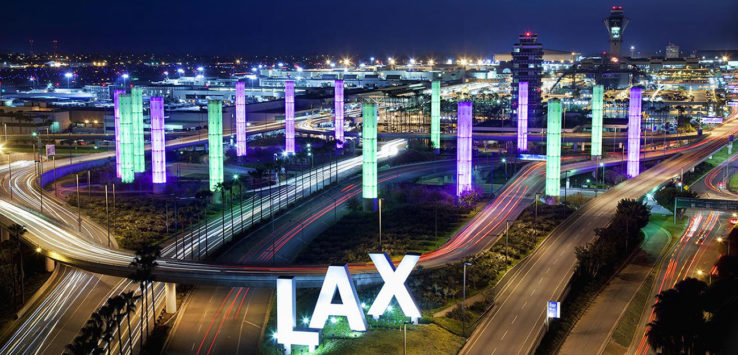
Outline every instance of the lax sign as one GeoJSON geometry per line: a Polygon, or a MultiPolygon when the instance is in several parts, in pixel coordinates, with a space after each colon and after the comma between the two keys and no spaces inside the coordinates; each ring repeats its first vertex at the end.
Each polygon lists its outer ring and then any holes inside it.
{"type": "MultiPolygon", "coordinates": [[[[295,279],[289,275],[277,278],[277,332],[274,336],[279,344],[283,345],[289,354],[293,345],[307,345],[312,352],[319,343],[319,333],[330,316],[346,316],[351,331],[367,331],[367,323],[350,273],[347,264],[341,265],[332,265],[328,267],[309,325],[308,329],[296,330],[296,312],[295,279]],[[337,290],[340,297],[341,303],[331,303],[337,290]]],[[[394,296],[405,315],[411,318],[415,324],[422,314],[405,286],[405,281],[420,258],[420,254],[406,254],[396,269],[387,253],[370,253],[369,255],[384,283],[373,303],[367,313],[376,319],[383,314],[394,296]]]]}

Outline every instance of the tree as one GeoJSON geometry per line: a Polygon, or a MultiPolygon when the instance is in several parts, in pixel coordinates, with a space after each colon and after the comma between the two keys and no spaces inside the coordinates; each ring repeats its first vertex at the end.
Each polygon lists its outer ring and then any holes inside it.
{"type": "Polygon", "coordinates": [[[650,208],[645,203],[632,199],[624,199],[619,201],[611,226],[617,227],[624,226],[625,228],[625,236],[624,240],[625,248],[625,253],[629,252],[629,246],[632,247],[641,241],[642,234],[639,230],[647,225],[650,215],[650,208]]]}
{"type": "MultiPolygon", "coordinates": [[[[129,277],[133,280],[138,282],[142,293],[143,305],[144,312],[142,312],[142,316],[146,313],[145,317],[147,325],[147,336],[149,331],[148,320],[148,309],[146,292],[148,287],[148,283],[153,281],[153,271],[156,265],[157,265],[156,260],[161,254],[161,249],[159,245],[153,245],[146,243],[142,243],[136,251],[135,257],[131,264],[135,269],[134,273],[129,277]]],[[[153,304],[153,316],[155,321],[156,313],[156,305],[152,286],[151,295],[151,300],[153,304]]],[[[141,340],[143,343],[143,331],[141,331],[141,340]]],[[[140,325],[143,326],[143,320],[140,325]]]]}
{"type": "Polygon", "coordinates": [[[15,259],[17,261],[16,266],[16,282],[19,287],[20,291],[20,304],[23,304],[25,295],[24,292],[24,270],[23,253],[21,247],[21,239],[22,235],[26,233],[25,227],[18,224],[14,224],[9,227],[9,234],[15,239],[16,243],[17,251],[17,255],[15,259]]]}
{"type": "Polygon", "coordinates": [[[675,288],[664,291],[656,295],[657,303],[653,306],[655,318],[653,322],[649,322],[647,334],[649,343],[654,349],[667,355],[672,354],[704,354],[706,349],[705,337],[706,323],[704,308],[704,295],[708,284],[693,278],[688,278],[676,284],[675,288]]]}
{"type": "MultiPolygon", "coordinates": [[[[121,294],[122,299],[124,304],[123,310],[127,320],[129,339],[130,349],[133,354],[133,340],[131,324],[130,317],[131,319],[131,314],[135,314],[137,301],[141,297],[135,295],[133,291],[129,291],[121,294]]],[[[143,336],[143,334],[140,335],[143,336]]]]}

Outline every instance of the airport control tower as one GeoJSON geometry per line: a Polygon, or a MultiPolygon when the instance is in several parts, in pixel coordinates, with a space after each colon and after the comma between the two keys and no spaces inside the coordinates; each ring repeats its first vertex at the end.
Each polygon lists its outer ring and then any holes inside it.
{"type": "Polygon", "coordinates": [[[622,6],[612,6],[610,12],[610,16],[604,19],[604,22],[609,33],[610,50],[609,54],[613,57],[621,57],[621,52],[622,36],[630,20],[623,15],[623,10],[622,6]]]}

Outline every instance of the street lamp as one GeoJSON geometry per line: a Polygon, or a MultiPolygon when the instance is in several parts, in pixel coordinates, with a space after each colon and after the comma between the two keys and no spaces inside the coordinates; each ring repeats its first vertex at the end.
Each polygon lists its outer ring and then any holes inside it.
{"type": "Polygon", "coordinates": [[[463,265],[463,274],[462,305],[462,336],[465,336],[465,314],[466,282],[466,272],[467,266],[471,266],[473,264],[469,262],[464,262],[463,265]]]}
{"type": "Polygon", "coordinates": [[[378,204],[379,224],[379,235],[378,233],[379,239],[379,250],[382,251],[382,203],[383,199],[382,198],[378,198],[378,204]]]}
{"type": "Polygon", "coordinates": [[[67,80],[68,84],[68,90],[70,87],[70,80],[73,76],[74,75],[70,72],[68,72],[64,74],[64,75],[67,80]]]}
{"type": "Polygon", "coordinates": [[[125,73],[121,75],[122,78],[124,83],[124,87],[126,85],[126,81],[129,77],[129,74],[125,73]]]}

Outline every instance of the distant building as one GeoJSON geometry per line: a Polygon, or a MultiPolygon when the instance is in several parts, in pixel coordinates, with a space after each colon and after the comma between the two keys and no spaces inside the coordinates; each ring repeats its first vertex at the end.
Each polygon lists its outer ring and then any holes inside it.
{"type": "Polygon", "coordinates": [[[609,54],[613,57],[620,57],[621,55],[622,36],[630,20],[624,16],[622,6],[612,6],[610,12],[610,16],[604,19],[604,22],[609,34],[610,51],[609,54]]]}
{"type": "Polygon", "coordinates": [[[518,83],[522,81],[527,81],[529,86],[528,113],[530,126],[536,127],[541,125],[541,85],[543,50],[543,45],[537,41],[537,34],[529,32],[525,32],[519,36],[519,43],[515,44],[512,53],[512,80],[511,113],[511,119],[516,120],[517,116],[518,94],[518,83]]]}
{"type": "Polygon", "coordinates": [[[680,47],[672,43],[669,43],[666,47],[665,54],[665,58],[668,59],[675,59],[680,58],[680,47]]]}

